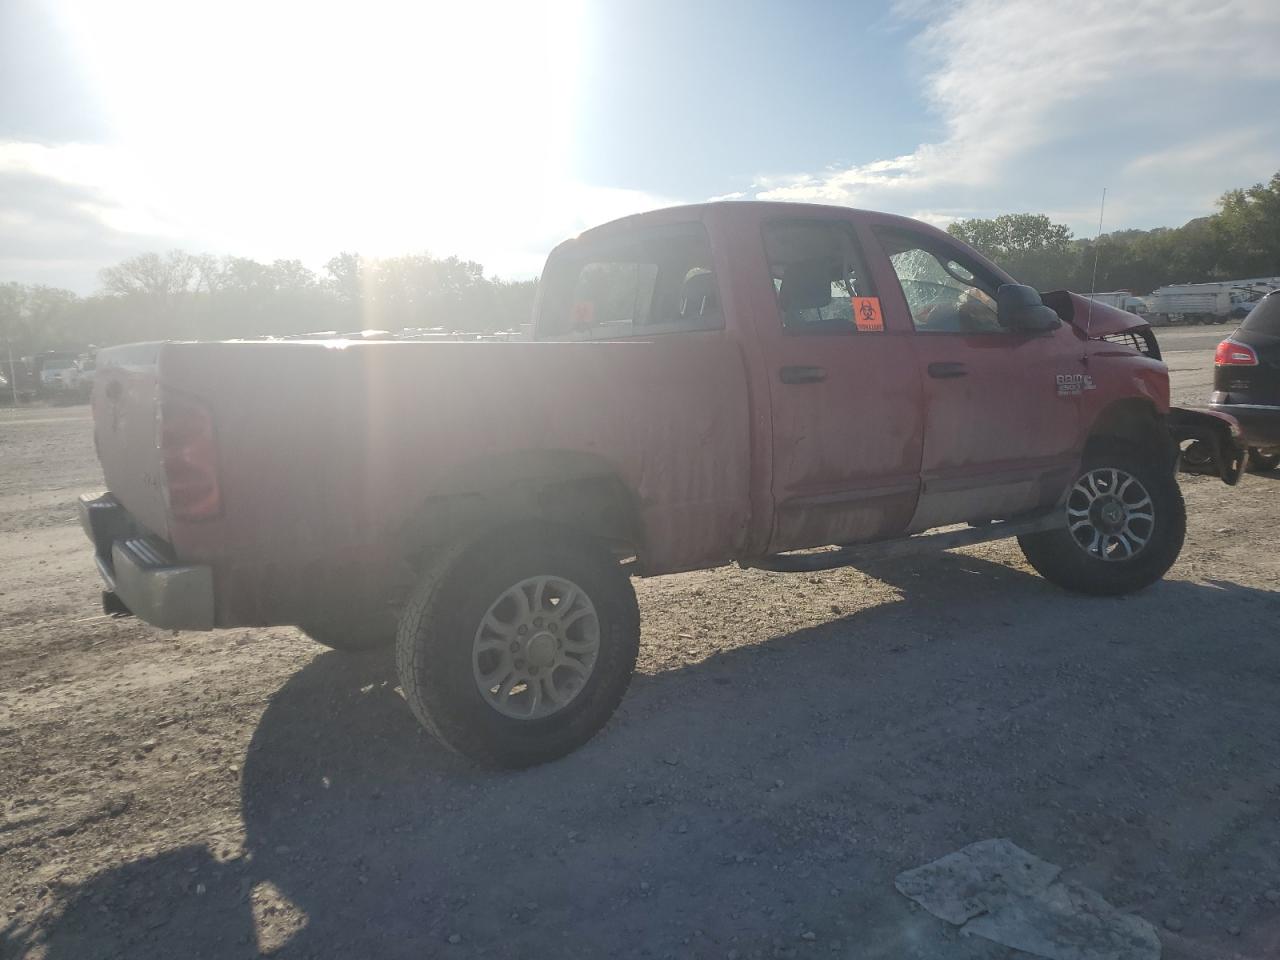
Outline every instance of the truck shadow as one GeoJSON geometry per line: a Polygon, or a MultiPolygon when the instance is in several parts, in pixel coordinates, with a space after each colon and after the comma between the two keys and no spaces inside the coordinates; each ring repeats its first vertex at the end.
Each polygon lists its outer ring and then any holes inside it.
{"type": "MultiPolygon", "coordinates": [[[[419,730],[396,691],[391,658],[321,654],[280,688],[263,715],[244,760],[241,812],[246,833],[244,855],[224,860],[201,844],[173,849],[98,875],[68,894],[44,944],[48,958],[281,956],[488,957],[723,956],[731,948],[772,955],[810,925],[852,947],[898,943],[924,949],[946,926],[910,914],[890,886],[896,871],[985,836],[1011,836],[1052,860],[1103,864],[1115,899],[1161,910],[1160,894],[1141,891],[1182,864],[1162,823],[1170,817],[1215,814],[1190,801],[1221,781],[1265,804],[1276,774],[1273,745],[1256,731],[1279,730],[1280,646],[1265,623],[1280,620],[1280,595],[1231,583],[1167,582],[1124,601],[1069,597],[1026,573],[970,555],[877,564],[867,572],[897,588],[903,598],[637,681],[611,728],[584,749],[557,763],[518,773],[484,772],[445,752],[419,730]]],[[[1280,843],[1275,812],[1240,833],[1240,844],[1280,843]]],[[[939,953],[969,957],[986,953],[938,939],[939,953]]],[[[24,945],[17,931],[0,932],[0,955],[24,945]]],[[[1210,854],[1195,848],[1185,869],[1209,870],[1210,854]]],[[[1236,847],[1213,834],[1216,856],[1229,857],[1236,847]]]]}

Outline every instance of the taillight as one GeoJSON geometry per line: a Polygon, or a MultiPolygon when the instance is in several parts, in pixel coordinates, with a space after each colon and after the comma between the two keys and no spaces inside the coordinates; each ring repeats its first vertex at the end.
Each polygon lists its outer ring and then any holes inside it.
{"type": "Polygon", "coordinates": [[[1249,346],[1227,338],[1219,344],[1215,353],[1215,365],[1242,365],[1257,366],[1259,361],[1256,352],[1249,346]]]}
{"type": "Polygon", "coordinates": [[[159,421],[159,445],[169,511],[175,518],[185,520],[203,520],[216,516],[221,510],[221,498],[218,480],[217,455],[212,415],[206,406],[196,399],[162,388],[158,409],[159,421]]]}

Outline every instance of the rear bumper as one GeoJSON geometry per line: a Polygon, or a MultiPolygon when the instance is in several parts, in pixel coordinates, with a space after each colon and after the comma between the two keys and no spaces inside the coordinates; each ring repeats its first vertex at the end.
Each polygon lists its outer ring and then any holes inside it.
{"type": "Polygon", "coordinates": [[[1239,423],[1247,446],[1266,448],[1280,446],[1280,406],[1256,404],[1218,404],[1210,403],[1209,410],[1231,416],[1239,423]]]}
{"type": "Polygon", "coordinates": [[[139,529],[122,505],[108,492],[100,496],[81,496],[77,508],[82,525],[94,546],[96,565],[109,591],[114,592],[131,613],[157,627],[186,630],[209,630],[214,628],[214,594],[212,568],[205,565],[180,564],[173,559],[167,545],[139,529]]]}

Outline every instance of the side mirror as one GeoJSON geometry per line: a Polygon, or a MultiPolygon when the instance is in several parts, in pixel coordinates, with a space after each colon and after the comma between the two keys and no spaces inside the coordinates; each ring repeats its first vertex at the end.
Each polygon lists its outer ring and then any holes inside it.
{"type": "Polygon", "coordinates": [[[997,291],[997,321],[1005,329],[1029,333],[1040,333],[1052,331],[1061,325],[1061,319],[1052,308],[1044,304],[1039,294],[1033,287],[1017,284],[1002,284],[997,291]]]}

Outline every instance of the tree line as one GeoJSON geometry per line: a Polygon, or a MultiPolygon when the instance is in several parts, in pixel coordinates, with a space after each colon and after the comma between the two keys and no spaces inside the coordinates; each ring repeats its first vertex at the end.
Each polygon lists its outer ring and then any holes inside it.
{"type": "Polygon", "coordinates": [[[1078,292],[1128,290],[1140,296],[1166,284],[1280,276],[1280,171],[1264,183],[1225,192],[1217,202],[1217,212],[1175,228],[1118,231],[1095,238],[1076,238],[1065,225],[1056,224],[1043,214],[1009,214],[991,219],[963,219],[948,225],[948,232],[974,247],[1021,281],[1043,290],[1070,289],[1078,292]]]}
{"type": "MultiPolygon", "coordinates": [[[[93,346],[152,339],[217,339],[373,329],[434,328],[483,332],[514,329],[530,319],[537,281],[509,281],[487,276],[479,262],[417,254],[376,260],[345,252],[328,261],[319,275],[297,260],[261,261],[173,251],[135,256],[100,272],[101,290],[89,297],[44,285],[0,284],[0,341],[18,357],[52,349],[81,351],[93,346]]],[[[1175,228],[1117,231],[1094,239],[1081,238],[1043,214],[1024,213],[952,222],[947,231],[983,252],[1019,280],[1043,290],[1063,288],[1079,291],[1127,289],[1141,295],[1165,284],[1280,275],[1280,171],[1267,182],[1223,193],[1215,213],[1175,228]]]]}
{"type": "Polygon", "coordinates": [[[439,259],[423,253],[376,260],[345,252],[328,261],[319,275],[297,260],[277,260],[267,264],[243,257],[217,257],[174,250],[164,254],[144,253],[100,271],[100,291],[88,297],[45,285],[0,284],[0,337],[17,357],[49,350],[81,350],[123,342],[163,339],[219,339],[378,329],[398,332],[407,327],[486,332],[514,329],[530,319],[537,280],[511,281],[486,276],[481,264],[452,256],[439,259]]]}

